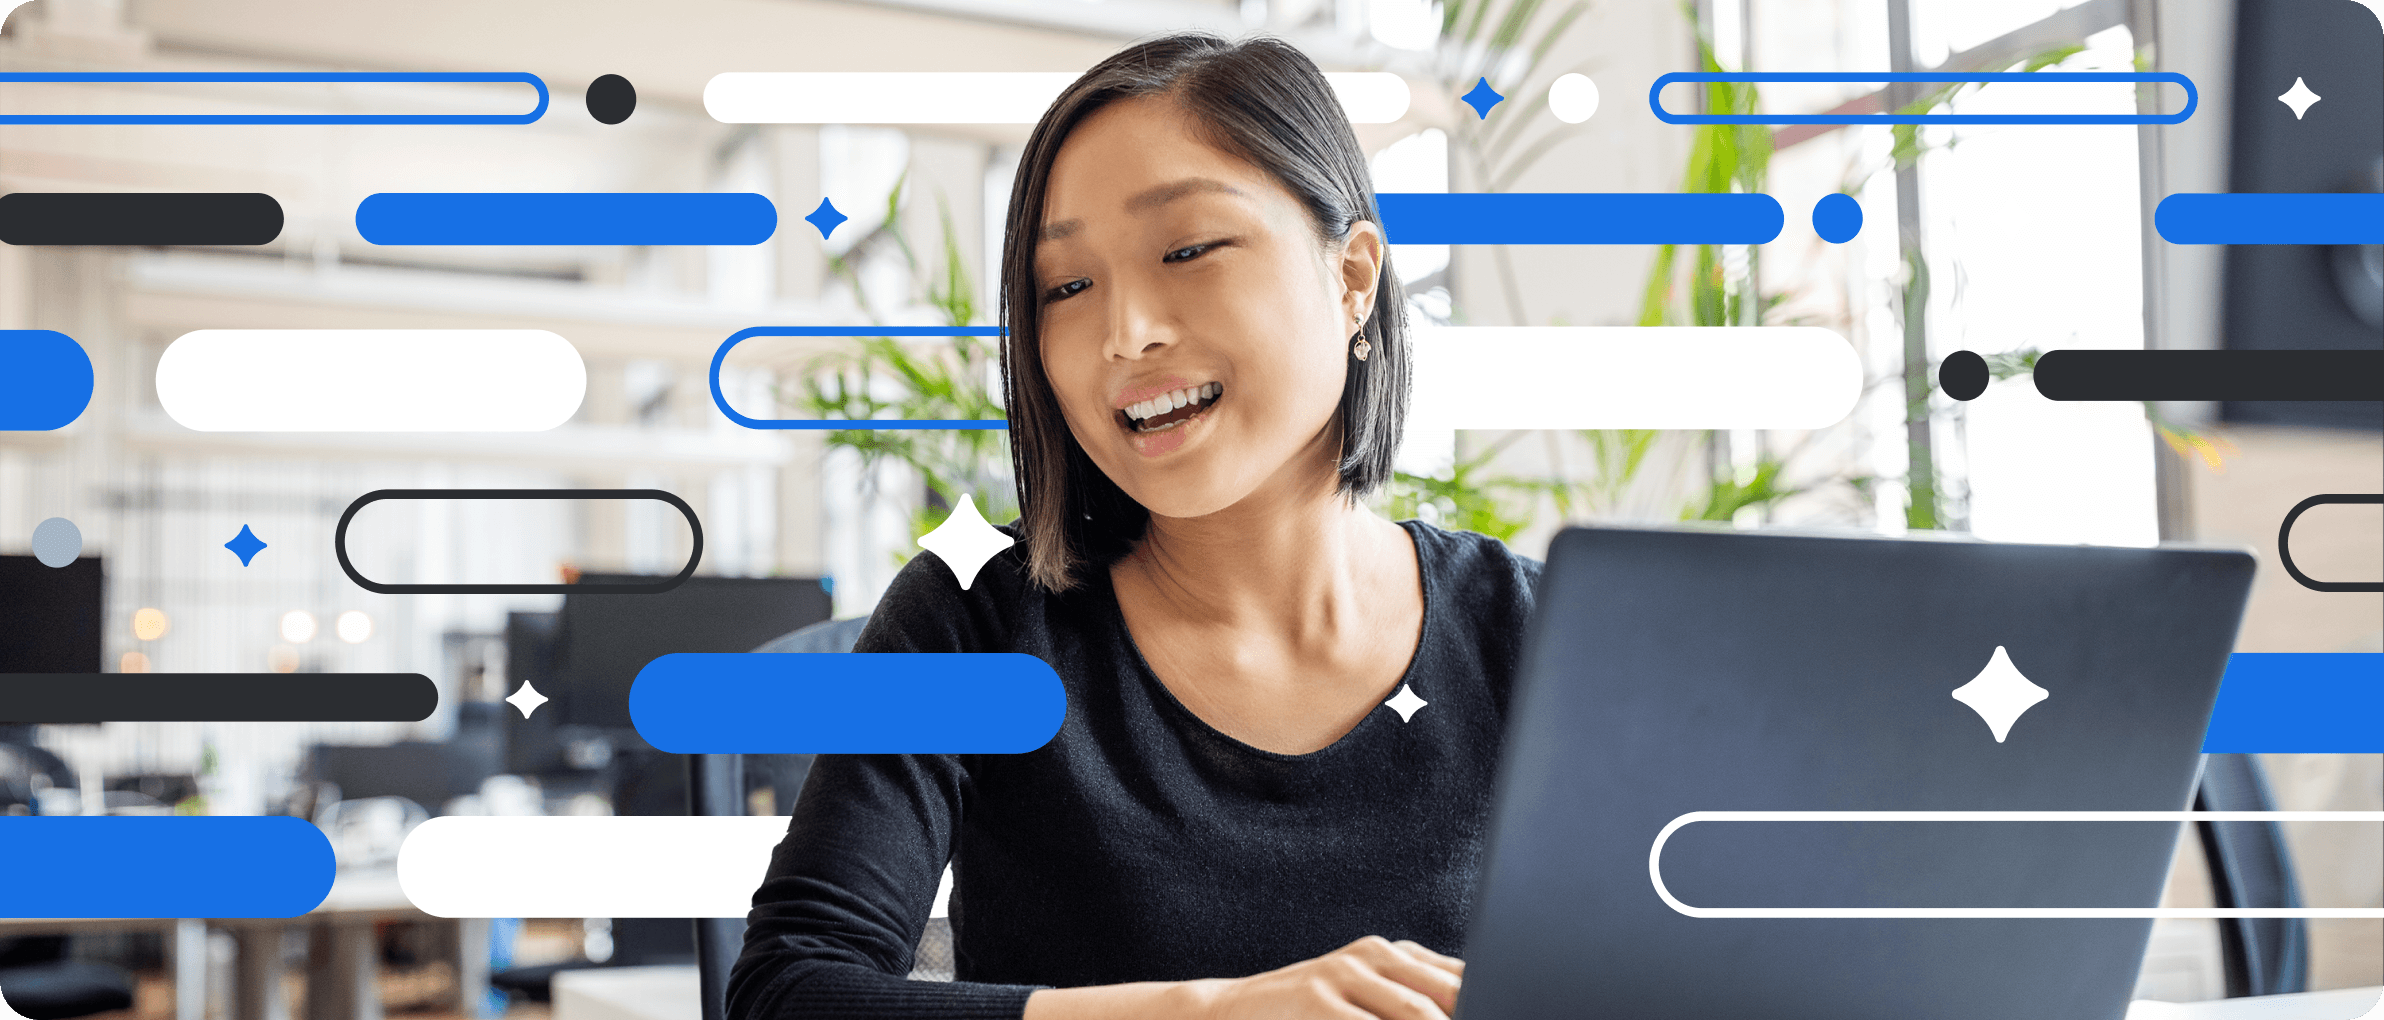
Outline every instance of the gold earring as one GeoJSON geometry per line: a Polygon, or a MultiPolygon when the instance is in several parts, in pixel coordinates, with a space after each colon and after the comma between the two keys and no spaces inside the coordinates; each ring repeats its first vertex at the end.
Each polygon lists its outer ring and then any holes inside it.
{"type": "Polygon", "coordinates": [[[1353,342],[1352,353],[1357,360],[1362,362],[1368,359],[1371,349],[1371,342],[1364,337],[1362,330],[1360,332],[1353,334],[1353,342]]]}

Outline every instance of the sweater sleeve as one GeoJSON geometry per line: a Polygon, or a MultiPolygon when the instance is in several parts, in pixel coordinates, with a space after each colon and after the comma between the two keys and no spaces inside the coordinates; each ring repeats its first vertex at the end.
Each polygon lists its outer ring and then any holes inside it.
{"type": "MultiPolygon", "coordinates": [[[[727,983],[728,1015],[733,1020],[811,1020],[815,1018],[886,1018],[890,1020],[1019,1020],[1034,986],[907,979],[949,853],[970,782],[965,755],[819,755],[798,797],[788,829],[753,900],[742,952],[727,983]]],[[[932,554],[921,554],[900,572],[855,646],[856,652],[981,650],[989,644],[981,610],[932,554]]]]}

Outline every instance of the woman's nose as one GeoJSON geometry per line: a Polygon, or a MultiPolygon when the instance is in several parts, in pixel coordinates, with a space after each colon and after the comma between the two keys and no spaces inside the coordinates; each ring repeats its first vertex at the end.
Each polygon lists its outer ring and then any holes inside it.
{"type": "Polygon", "coordinates": [[[1137,359],[1154,353],[1175,341],[1176,328],[1163,305],[1144,296],[1117,294],[1113,302],[1112,327],[1105,352],[1114,357],[1137,359]]]}

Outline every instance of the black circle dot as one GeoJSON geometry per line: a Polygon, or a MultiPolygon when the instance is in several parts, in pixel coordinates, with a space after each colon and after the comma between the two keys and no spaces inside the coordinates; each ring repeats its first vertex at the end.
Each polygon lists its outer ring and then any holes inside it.
{"type": "Polygon", "coordinates": [[[634,111],[637,101],[635,89],[627,79],[617,74],[606,74],[592,81],[587,90],[585,98],[588,111],[595,120],[607,124],[618,124],[629,118],[634,111]]]}
{"type": "Polygon", "coordinates": [[[1968,401],[1982,395],[1991,379],[1987,364],[1979,354],[1963,349],[1948,355],[1941,363],[1938,376],[1940,386],[1947,395],[1958,401],[1968,401]]]}

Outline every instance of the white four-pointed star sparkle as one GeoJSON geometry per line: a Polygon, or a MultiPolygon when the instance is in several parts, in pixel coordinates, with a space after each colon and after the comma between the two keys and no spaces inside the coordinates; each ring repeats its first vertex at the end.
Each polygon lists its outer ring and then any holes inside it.
{"type": "Polygon", "coordinates": [[[974,507],[971,494],[963,494],[961,502],[943,523],[918,540],[919,546],[937,554],[952,570],[961,587],[968,590],[983,565],[995,555],[1014,544],[1014,540],[992,527],[974,507]]]}
{"type": "Polygon", "coordinates": [[[529,682],[525,681],[519,689],[505,699],[509,703],[513,704],[522,714],[526,720],[537,708],[550,700],[536,690],[529,682]]]}
{"type": "Polygon", "coordinates": [[[2303,79],[2297,77],[2292,87],[2277,98],[2293,110],[2297,120],[2301,119],[2308,108],[2318,102],[2323,98],[2307,87],[2303,79]]]}
{"type": "Polygon", "coordinates": [[[1403,684],[1396,695],[1383,703],[1399,714],[1403,722],[1410,721],[1415,713],[1428,703],[1413,692],[1409,685],[1403,684]]]}
{"type": "Polygon", "coordinates": [[[2048,692],[2025,677],[2010,660],[2004,646],[1997,645],[1989,662],[1972,680],[1951,692],[1953,698],[1966,704],[1988,724],[1997,742],[2004,742],[2009,731],[2018,718],[2036,704],[2049,698],[2048,692]]]}

